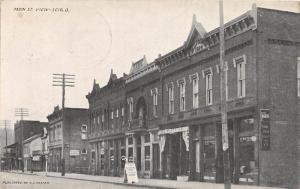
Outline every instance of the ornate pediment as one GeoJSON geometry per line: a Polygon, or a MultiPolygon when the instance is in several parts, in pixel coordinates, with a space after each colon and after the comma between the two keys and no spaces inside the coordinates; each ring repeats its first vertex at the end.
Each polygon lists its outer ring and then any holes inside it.
{"type": "Polygon", "coordinates": [[[196,15],[193,15],[193,19],[191,29],[186,42],[185,41],[185,45],[184,45],[186,49],[189,48],[198,48],[205,44],[200,43],[202,38],[204,38],[206,33],[207,33],[205,29],[202,25],[202,24],[197,21],[196,15]]]}

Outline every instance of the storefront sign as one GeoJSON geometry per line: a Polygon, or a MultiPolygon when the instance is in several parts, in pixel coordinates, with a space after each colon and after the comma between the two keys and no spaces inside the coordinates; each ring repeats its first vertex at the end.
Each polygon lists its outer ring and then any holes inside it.
{"type": "Polygon", "coordinates": [[[138,181],[137,172],[136,167],[134,162],[126,162],[124,172],[125,170],[124,177],[124,182],[131,183],[137,183],[138,181]]]}
{"type": "Polygon", "coordinates": [[[79,150],[70,150],[70,156],[79,156],[80,152],[79,154],[79,150]]]}
{"type": "Polygon", "coordinates": [[[270,122],[269,109],[262,109],[260,110],[261,126],[261,150],[267,151],[270,150],[270,122]]]}
{"type": "Polygon", "coordinates": [[[189,127],[178,127],[180,128],[168,129],[161,130],[157,133],[160,135],[165,134],[172,134],[180,132],[184,132],[189,131],[189,127]]]}
{"type": "Polygon", "coordinates": [[[32,160],[35,161],[40,161],[40,156],[33,156],[32,160]]]}

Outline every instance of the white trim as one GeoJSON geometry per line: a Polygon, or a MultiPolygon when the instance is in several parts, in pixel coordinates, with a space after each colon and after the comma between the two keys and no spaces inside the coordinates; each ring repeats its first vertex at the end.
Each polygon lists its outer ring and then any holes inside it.
{"type": "Polygon", "coordinates": [[[168,91],[170,87],[173,87],[174,89],[174,83],[172,82],[168,82],[170,83],[166,84],[166,91],[168,91]]]}
{"type": "Polygon", "coordinates": [[[178,88],[181,83],[185,84],[184,85],[186,84],[185,77],[182,78],[177,80],[177,82],[178,88]]]}
{"type": "Polygon", "coordinates": [[[191,82],[192,84],[192,81],[195,77],[198,81],[199,79],[199,75],[196,71],[196,73],[189,75],[190,84],[191,82]]]}
{"type": "Polygon", "coordinates": [[[208,72],[212,73],[210,74],[213,75],[213,72],[212,67],[208,67],[208,68],[202,70],[202,75],[204,80],[205,78],[205,76],[207,72],[208,72]]]}
{"type": "Polygon", "coordinates": [[[242,62],[246,64],[246,55],[245,54],[234,58],[233,59],[233,65],[235,69],[236,67],[236,63],[237,65],[236,60],[237,60],[241,58],[244,60],[242,62]]]}

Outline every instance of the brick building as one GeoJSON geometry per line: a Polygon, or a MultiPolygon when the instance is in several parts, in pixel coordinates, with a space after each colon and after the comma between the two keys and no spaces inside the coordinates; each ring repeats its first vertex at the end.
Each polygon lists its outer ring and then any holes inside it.
{"type": "Polygon", "coordinates": [[[124,86],[125,82],[124,77],[119,78],[114,74],[112,69],[108,84],[101,89],[95,80],[92,91],[86,96],[89,102],[90,118],[89,124],[90,126],[88,130],[88,138],[90,145],[91,152],[90,159],[91,173],[94,174],[116,176],[123,174],[124,162],[121,161],[122,156],[126,155],[125,148],[125,107],[126,103],[124,86]]]}
{"type": "Polygon", "coordinates": [[[22,148],[22,139],[23,141],[37,134],[42,134],[43,130],[43,128],[48,126],[48,124],[47,122],[43,122],[32,120],[19,120],[21,121],[17,121],[14,126],[14,135],[16,146],[15,144],[16,149],[16,153],[17,169],[22,169],[23,165],[22,160],[23,149],[22,148]]]}
{"type": "Polygon", "coordinates": [[[62,111],[57,105],[51,114],[47,116],[49,122],[49,126],[48,133],[49,137],[48,152],[49,150],[48,167],[49,171],[60,172],[61,170],[61,159],[64,158],[65,162],[65,172],[88,173],[88,163],[89,165],[87,153],[88,149],[87,137],[88,111],[87,109],[77,108],[66,108],[62,111]],[[63,150],[63,156],[61,155],[63,150]],[[62,150],[62,145],[64,147],[62,150]]]}
{"type": "MultiPolygon", "coordinates": [[[[194,16],[190,33],[183,45],[148,64],[145,57],[133,64],[129,74],[121,78],[125,83],[121,89],[95,95],[95,88],[88,96],[91,111],[97,102],[102,100],[108,104],[117,99],[123,102],[125,121],[116,127],[122,128],[118,135],[125,139],[125,156],[136,161],[139,177],[159,177],[169,179],[186,179],[204,182],[223,182],[223,168],[222,135],[220,108],[220,78],[219,55],[219,28],[207,32],[194,16]]],[[[292,188],[297,188],[299,175],[299,88],[299,70],[297,80],[297,59],[300,66],[300,15],[296,13],[252,7],[253,9],[225,24],[225,60],[228,82],[226,90],[227,94],[230,161],[232,182],[254,185],[282,186],[292,188]]],[[[93,125],[89,129],[93,136],[97,135],[99,141],[103,140],[105,133],[114,133],[113,129],[95,131],[93,125]]],[[[106,112],[107,119],[112,118],[109,107],[106,112]]],[[[120,155],[114,158],[121,162],[120,155]]],[[[95,120],[95,116],[90,118],[90,122],[95,120]]],[[[111,150],[116,149],[112,144],[111,150]]]]}

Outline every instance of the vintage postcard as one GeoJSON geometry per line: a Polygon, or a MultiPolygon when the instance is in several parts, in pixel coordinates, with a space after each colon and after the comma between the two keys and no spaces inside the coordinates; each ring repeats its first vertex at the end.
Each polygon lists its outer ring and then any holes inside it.
{"type": "Polygon", "coordinates": [[[237,188],[280,188],[299,189],[300,174],[300,1],[279,0],[75,0],[2,0],[0,28],[1,37],[0,58],[0,189],[56,188],[89,189],[124,188],[182,188],[186,189],[237,188]]]}

